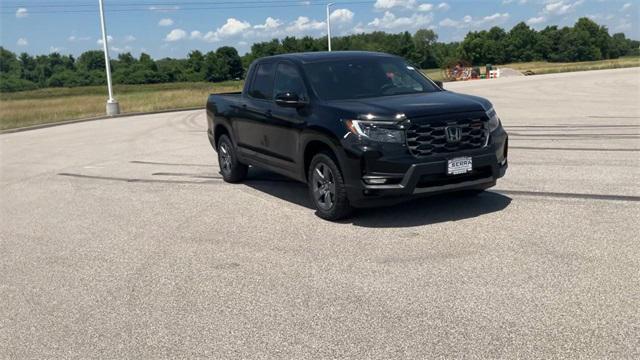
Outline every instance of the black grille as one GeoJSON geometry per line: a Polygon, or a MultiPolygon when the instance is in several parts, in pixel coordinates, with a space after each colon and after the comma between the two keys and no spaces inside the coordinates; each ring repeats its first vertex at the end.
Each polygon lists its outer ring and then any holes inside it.
{"type": "Polygon", "coordinates": [[[480,118],[467,118],[469,119],[451,120],[434,120],[424,124],[412,123],[407,132],[407,144],[411,153],[417,157],[421,157],[440,154],[445,154],[460,151],[477,149],[483,147],[486,142],[488,134],[487,127],[487,120],[480,118]],[[461,136],[460,140],[456,142],[451,142],[447,141],[446,127],[455,127],[460,128],[461,136]]]}

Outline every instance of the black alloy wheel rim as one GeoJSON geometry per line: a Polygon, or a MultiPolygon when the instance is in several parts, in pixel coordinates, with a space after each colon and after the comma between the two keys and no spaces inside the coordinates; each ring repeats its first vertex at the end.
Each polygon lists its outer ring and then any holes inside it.
{"type": "Polygon", "coordinates": [[[329,210],[335,205],[335,180],[334,175],[328,165],[320,161],[313,169],[312,180],[312,189],[314,200],[320,209],[329,210]]]}
{"type": "Polygon", "coordinates": [[[230,151],[230,149],[226,143],[222,143],[220,146],[219,151],[219,161],[221,169],[224,175],[225,174],[229,174],[231,171],[232,159],[230,151]]]}

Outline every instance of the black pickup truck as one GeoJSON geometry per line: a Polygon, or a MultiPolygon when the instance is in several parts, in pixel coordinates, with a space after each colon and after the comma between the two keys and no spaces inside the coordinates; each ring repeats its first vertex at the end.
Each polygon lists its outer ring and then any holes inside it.
{"type": "Polygon", "coordinates": [[[226,182],[238,182],[244,179],[250,165],[276,172],[308,184],[310,195],[320,217],[334,221],[348,216],[353,208],[394,203],[418,196],[454,191],[476,194],[496,184],[496,180],[504,175],[507,168],[508,137],[491,103],[487,99],[443,90],[441,83],[433,82],[401,58],[387,54],[367,52],[316,52],[279,55],[256,60],[250,67],[243,91],[238,93],[210,95],[207,103],[208,135],[213,148],[217,151],[221,174],[226,182]]]}

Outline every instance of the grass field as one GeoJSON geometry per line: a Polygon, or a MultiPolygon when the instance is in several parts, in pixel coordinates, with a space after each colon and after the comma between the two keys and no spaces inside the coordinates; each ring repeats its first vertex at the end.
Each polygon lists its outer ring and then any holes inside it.
{"type": "Polygon", "coordinates": [[[517,63],[502,65],[498,67],[506,67],[515,69],[523,72],[528,70],[532,71],[536,74],[542,74],[568,72],[583,71],[620,68],[631,67],[640,67],[640,56],[631,56],[617,59],[585,62],[561,63],[537,62],[517,63]]]}
{"type": "MultiPolygon", "coordinates": [[[[50,88],[21,92],[0,94],[0,130],[88,117],[104,115],[107,96],[105,86],[92,86],[75,88],[50,88]]],[[[115,86],[114,91],[119,102],[123,113],[141,112],[204,106],[208,94],[214,93],[238,91],[243,83],[239,81],[231,81],[220,83],[179,83],[144,85],[123,85],[115,86]]]]}
{"type": "MultiPolygon", "coordinates": [[[[0,93],[0,130],[104,115],[107,95],[105,86],[94,86],[77,88],[52,88],[13,93],[0,93]]],[[[142,112],[204,106],[208,94],[224,92],[239,91],[242,85],[242,81],[230,81],[221,83],[180,83],[145,85],[116,85],[114,91],[124,113],[142,112]]],[[[499,65],[499,67],[507,67],[523,71],[530,70],[537,74],[605,69],[640,66],[640,57],[626,57],[621,59],[575,63],[558,63],[534,62],[499,65]]],[[[443,80],[441,69],[427,69],[422,71],[434,80],[443,80]]]]}

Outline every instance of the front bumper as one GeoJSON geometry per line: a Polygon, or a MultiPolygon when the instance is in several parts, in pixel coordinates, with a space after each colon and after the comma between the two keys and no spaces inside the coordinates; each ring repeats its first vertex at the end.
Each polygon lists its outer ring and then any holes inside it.
{"type": "Polygon", "coordinates": [[[348,150],[345,155],[347,164],[344,169],[347,188],[347,194],[351,204],[356,207],[366,207],[391,204],[404,201],[411,198],[463,190],[480,190],[489,188],[495,185],[498,179],[504,176],[508,167],[507,155],[508,139],[506,132],[501,128],[492,133],[488,146],[476,150],[449,154],[445,156],[425,158],[416,158],[411,155],[382,157],[380,152],[368,147],[344,147],[348,150]],[[447,161],[453,157],[468,156],[473,157],[473,172],[461,175],[447,175],[447,161]],[[378,178],[386,179],[386,184],[372,184],[370,180],[378,178]]]}

